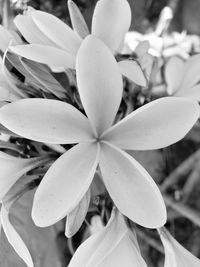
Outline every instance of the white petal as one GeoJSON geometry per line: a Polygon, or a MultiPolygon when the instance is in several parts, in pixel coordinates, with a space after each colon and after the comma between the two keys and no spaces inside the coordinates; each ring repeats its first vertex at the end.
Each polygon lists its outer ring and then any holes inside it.
{"type": "Polygon", "coordinates": [[[12,246],[18,255],[21,257],[28,267],[34,267],[34,266],[31,255],[30,254],[25,244],[19,235],[11,224],[9,219],[9,215],[8,212],[2,204],[1,211],[1,220],[4,231],[9,242],[12,246]]]}
{"type": "Polygon", "coordinates": [[[84,196],[78,204],[67,216],[66,220],[65,233],[66,237],[70,238],[71,237],[79,230],[83,222],[88,211],[90,200],[90,190],[88,190],[84,196]]]}
{"type": "Polygon", "coordinates": [[[1,25],[0,26],[0,40],[1,38],[0,46],[0,50],[3,52],[5,52],[7,49],[11,41],[12,41],[13,44],[17,44],[17,42],[15,36],[16,35],[14,35],[8,30],[1,25]]]}
{"type": "Polygon", "coordinates": [[[26,15],[17,15],[14,20],[14,22],[16,26],[23,36],[27,42],[35,44],[40,44],[52,46],[56,46],[56,44],[52,41],[44,34],[43,34],[33,21],[31,17],[31,11],[26,15]]]}
{"type": "Polygon", "coordinates": [[[79,267],[83,266],[92,267],[109,267],[113,266],[118,267],[124,266],[129,267],[135,266],[136,267],[147,267],[143,260],[141,256],[135,246],[133,242],[129,239],[127,226],[126,226],[124,221],[120,214],[113,214],[105,228],[101,230],[96,234],[93,235],[89,238],[78,248],[73,257],[68,267],[79,267]]]}
{"type": "Polygon", "coordinates": [[[89,31],[86,23],[85,20],[76,4],[71,0],[68,0],[68,7],[70,15],[72,25],[74,30],[81,38],[85,38],[88,34],[89,36],[89,31]]]}
{"type": "Polygon", "coordinates": [[[145,227],[154,228],[161,226],[166,222],[166,210],[164,202],[160,192],[154,181],[144,168],[135,160],[125,152],[107,143],[103,143],[101,146],[100,163],[100,168],[105,185],[109,193],[115,204],[121,212],[135,222],[145,227]]]}
{"type": "Polygon", "coordinates": [[[143,72],[139,65],[136,61],[132,60],[123,60],[118,63],[121,73],[135,83],[142,86],[146,86],[146,80],[143,72]]]}
{"type": "Polygon", "coordinates": [[[165,68],[165,77],[167,84],[167,93],[170,95],[176,92],[178,89],[181,83],[183,78],[184,68],[184,62],[181,58],[174,56],[175,57],[171,57],[168,61],[165,68]]]}
{"type": "Polygon", "coordinates": [[[77,77],[78,87],[82,103],[89,118],[94,128],[99,135],[106,129],[110,127],[114,119],[120,104],[121,100],[123,87],[122,84],[122,77],[119,71],[117,63],[115,59],[103,42],[91,35],[84,40],[80,49],[77,56],[77,62],[76,66],[77,72],[77,77]]]}
{"type": "Polygon", "coordinates": [[[33,219],[36,225],[43,227],[53,224],[61,219],[71,212],[78,204],[88,189],[92,181],[97,166],[98,156],[98,150],[96,145],[92,143],[82,144],[77,145],[68,151],[64,154],[49,168],[37,190],[34,198],[32,214],[33,219]]]}
{"type": "Polygon", "coordinates": [[[195,100],[200,101],[200,84],[194,86],[193,87],[185,88],[185,91],[184,89],[182,90],[183,89],[176,91],[178,92],[174,95],[179,96],[186,97],[186,98],[195,100]]]}
{"type": "Polygon", "coordinates": [[[164,97],[147,104],[133,112],[111,128],[104,134],[102,138],[105,139],[121,148],[132,150],[145,150],[162,148],[170,145],[182,139],[192,127],[199,117],[199,107],[196,101],[178,97],[164,97]]]}
{"type": "Polygon", "coordinates": [[[34,22],[38,27],[46,36],[60,47],[69,53],[73,55],[76,55],[77,51],[79,48],[82,40],[70,27],[55,16],[51,14],[41,11],[34,11],[30,13],[34,22]]]}
{"type": "Polygon", "coordinates": [[[92,133],[88,119],[80,112],[73,106],[63,102],[55,100],[44,99],[36,98],[31,99],[23,99],[7,105],[3,106],[0,110],[0,123],[4,125],[4,126],[17,134],[29,139],[41,142],[56,144],[75,143],[83,141],[87,141],[92,138],[92,133]]]}
{"type": "Polygon", "coordinates": [[[163,228],[159,230],[161,240],[163,244],[165,252],[165,260],[164,267],[199,267],[200,265],[200,260],[178,243],[165,228],[163,228]]]}
{"type": "Polygon", "coordinates": [[[34,168],[37,164],[37,159],[23,159],[10,156],[5,153],[1,152],[0,153],[0,200],[2,200],[2,199],[5,195],[16,182],[19,178],[27,172],[34,168]]]}
{"type": "Polygon", "coordinates": [[[140,42],[139,43],[136,47],[134,51],[138,57],[138,58],[142,57],[147,53],[150,48],[150,44],[149,41],[145,40],[140,42]]]}
{"type": "Polygon", "coordinates": [[[121,43],[130,26],[131,20],[131,10],[128,1],[124,0],[117,0],[113,1],[107,0],[102,0],[97,2],[94,12],[92,20],[92,34],[98,37],[114,52],[118,50],[121,43]]]}
{"type": "Polygon", "coordinates": [[[186,90],[195,85],[196,83],[200,81],[200,70],[199,72],[200,66],[200,56],[198,53],[197,55],[190,57],[187,62],[186,60],[183,76],[183,77],[180,90],[186,90]]]}
{"type": "Polygon", "coordinates": [[[53,69],[60,68],[75,68],[75,56],[69,53],[68,52],[55,47],[48,46],[35,44],[31,44],[29,45],[23,45],[11,46],[9,49],[14,53],[18,55],[37,62],[42,63],[49,65],[49,67],[53,69]]]}

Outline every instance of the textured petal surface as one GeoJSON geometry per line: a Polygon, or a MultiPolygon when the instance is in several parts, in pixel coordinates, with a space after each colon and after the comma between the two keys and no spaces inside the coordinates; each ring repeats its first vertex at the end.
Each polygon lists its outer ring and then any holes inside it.
{"type": "Polygon", "coordinates": [[[17,254],[21,257],[28,267],[34,267],[34,266],[31,255],[30,254],[25,244],[10,222],[8,212],[2,204],[1,211],[1,222],[5,233],[8,240],[15,250],[17,254]]]}
{"type": "Polygon", "coordinates": [[[184,68],[184,62],[181,58],[174,56],[175,57],[171,57],[168,61],[165,68],[165,77],[167,84],[167,93],[170,95],[174,94],[177,90],[178,90],[183,78],[184,68]]]}
{"type": "Polygon", "coordinates": [[[162,148],[170,145],[182,139],[192,127],[199,117],[199,107],[197,102],[178,97],[166,97],[150,102],[152,103],[147,104],[133,112],[107,131],[102,138],[122,148],[132,150],[145,150],[162,148]]]}
{"type": "Polygon", "coordinates": [[[164,267],[199,267],[200,265],[200,260],[178,243],[172,236],[165,228],[163,228],[159,230],[161,240],[163,244],[165,252],[165,260],[164,267]]]}
{"type": "Polygon", "coordinates": [[[56,144],[77,143],[83,141],[88,141],[92,136],[92,132],[88,119],[84,115],[71,105],[60,101],[55,100],[41,99],[33,98],[35,99],[26,99],[20,100],[10,104],[6,105],[0,109],[0,122],[6,127],[12,131],[26,138],[37,141],[42,142],[56,144]]]}
{"type": "Polygon", "coordinates": [[[75,56],[69,53],[68,52],[55,47],[43,45],[33,44],[29,44],[31,45],[23,45],[11,46],[9,49],[14,53],[18,55],[37,62],[46,64],[53,69],[54,68],[75,68],[75,56]]]}
{"type": "Polygon", "coordinates": [[[65,50],[69,53],[75,55],[76,55],[77,51],[80,46],[82,40],[70,27],[55,16],[51,14],[41,11],[34,11],[30,13],[34,22],[41,31],[51,40],[55,43],[61,48],[65,50]]]}
{"type": "Polygon", "coordinates": [[[114,266],[119,267],[124,266],[129,267],[133,266],[138,267],[146,267],[146,265],[138,251],[134,245],[131,241],[128,236],[128,230],[123,218],[118,212],[117,214],[113,213],[106,227],[101,230],[97,233],[93,235],[89,238],[78,248],[71,261],[68,267],[78,267],[82,266],[93,267],[107,267],[114,266]]]}
{"type": "Polygon", "coordinates": [[[94,11],[92,22],[92,34],[98,37],[114,52],[118,50],[122,42],[124,37],[130,26],[131,20],[131,12],[130,7],[128,1],[124,0],[117,0],[113,1],[107,0],[98,1],[94,11]]]}
{"type": "Polygon", "coordinates": [[[86,144],[79,144],[74,147],[61,156],[49,169],[45,175],[35,194],[33,206],[32,215],[34,221],[36,225],[43,227],[48,226],[55,223],[64,217],[74,209],[78,204],[81,200],[88,189],[92,181],[97,166],[98,156],[98,147],[93,143],[86,144]]]}
{"type": "Polygon", "coordinates": [[[104,130],[110,127],[114,119],[120,104],[121,100],[123,87],[122,84],[122,77],[119,70],[117,63],[115,59],[103,42],[90,34],[83,42],[81,47],[78,52],[76,68],[77,70],[77,77],[78,87],[82,103],[89,118],[97,134],[101,134],[104,130]]]}
{"type": "Polygon", "coordinates": [[[135,160],[125,152],[107,143],[101,143],[100,168],[105,185],[109,193],[115,204],[121,212],[135,222],[145,227],[154,228],[161,226],[166,222],[166,208],[160,192],[154,181],[144,168],[135,160]]]}
{"type": "Polygon", "coordinates": [[[128,78],[135,83],[142,86],[146,86],[146,80],[144,74],[142,70],[136,61],[130,60],[122,60],[124,61],[120,61],[118,64],[122,74],[128,78]]]}
{"type": "Polygon", "coordinates": [[[74,30],[81,38],[85,38],[88,34],[89,36],[89,31],[86,23],[84,18],[81,13],[78,7],[72,0],[68,0],[68,7],[70,15],[72,25],[74,30]]]}

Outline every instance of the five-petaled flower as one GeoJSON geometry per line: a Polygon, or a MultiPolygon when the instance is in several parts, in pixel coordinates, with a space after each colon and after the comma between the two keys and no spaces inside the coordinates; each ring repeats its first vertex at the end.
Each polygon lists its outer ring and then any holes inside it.
{"type": "MultiPolygon", "coordinates": [[[[32,60],[49,65],[53,71],[60,71],[67,68],[75,68],[76,57],[79,47],[86,36],[89,35],[89,31],[83,17],[78,8],[73,1],[69,0],[68,3],[72,24],[74,31],[67,25],[56,17],[48,13],[36,10],[30,7],[25,15],[18,15],[14,21],[19,30],[25,38],[30,44],[10,47],[11,51],[19,55],[32,60]]],[[[131,20],[131,12],[129,4],[127,0],[117,0],[113,1],[107,0],[99,0],[95,8],[92,23],[92,34],[101,39],[110,49],[115,54],[123,43],[124,37],[130,26],[131,20]]],[[[118,63],[121,73],[136,83],[142,86],[146,86],[146,79],[140,67],[136,61],[132,60],[123,60],[118,63]]]]}
{"type": "Polygon", "coordinates": [[[82,43],[78,53],[76,65],[78,89],[87,117],[71,105],[57,100],[39,99],[24,99],[6,105],[0,109],[0,122],[12,131],[24,137],[41,142],[56,144],[73,144],[78,143],[56,160],[46,173],[35,194],[32,213],[33,219],[38,226],[47,226],[56,222],[71,212],[81,200],[91,184],[95,171],[99,167],[105,185],[115,204],[122,213],[137,223],[146,227],[153,228],[162,226],[166,220],[166,210],[162,196],[154,181],[147,172],[139,163],[123,150],[141,150],[158,149],[172,144],[183,138],[199,117],[199,107],[197,102],[183,98],[170,97],[162,98],[145,105],[133,112],[116,124],[112,126],[121,101],[123,88],[122,83],[122,77],[115,58],[105,44],[95,36],[89,35],[82,43]]]}

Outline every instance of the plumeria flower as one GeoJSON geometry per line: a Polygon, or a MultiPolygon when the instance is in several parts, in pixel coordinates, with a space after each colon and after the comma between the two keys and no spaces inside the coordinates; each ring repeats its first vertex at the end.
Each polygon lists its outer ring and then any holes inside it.
{"type": "Polygon", "coordinates": [[[193,99],[200,101],[200,83],[199,85],[200,79],[199,69],[200,67],[200,55],[196,55],[191,57],[186,61],[183,61],[181,58],[177,57],[171,57],[168,61],[166,65],[165,72],[165,76],[167,84],[167,93],[170,95],[185,97],[193,99]]]}
{"type": "Polygon", "coordinates": [[[90,237],[84,242],[80,246],[76,251],[72,258],[71,262],[69,263],[69,267],[80,267],[84,266],[91,267],[119,267],[123,266],[130,267],[134,266],[137,267],[147,267],[147,266],[140,253],[136,244],[133,239],[133,233],[130,232],[126,224],[122,215],[118,212],[114,210],[109,221],[106,226],[90,237]],[[129,236],[132,235],[132,238],[129,236]]]}
{"type": "MultiPolygon", "coordinates": [[[[52,70],[60,70],[68,68],[76,69],[75,68],[76,55],[81,44],[84,39],[89,33],[86,23],[78,8],[73,1],[69,0],[68,3],[73,29],[73,30],[67,25],[56,17],[48,13],[36,10],[30,8],[26,14],[17,16],[14,21],[17,27],[24,37],[30,44],[28,45],[13,46],[9,49],[15,53],[26,58],[49,65],[52,70]]],[[[99,0],[94,10],[91,33],[101,39],[111,50],[115,54],[119,49],[123,41],[124,37],[130,26],[131,22],[131,10],[127,0],[117,0],[113,1],[107,0],[99,0]]],[[[124,60],[119,62],[119,66],[121,73],[141,86],[146,86],[146,80],[142,71],[136,61],[130,60],[124,60]]]]}
{"type": "Polygon", "coordinates": [[[200,267],[200,260],[178,243],[164,227],[162,227],[162,228],[158,230],[160,234],[160,237],[164,247],[165,253],[165,260],[164,267],[200,267]]]}
{"type": "Polygon", "coordinates": [[[196,121],[199,115],[199,108],[197,102],[183,98],[177,98],[169,97],[156,100],[136,110],[116,124],[112,125],[121,102],[123,87],[121,74],[114,56],[103,42],[91,34],[83,42],[79,50],[76,63],[78,88],[81,100],[86,113],[87,117],[71,105],[60,101],[45,99],[23,99],[6,105],[0,109],[0,122],[10,130],[26,138],[41,142],[56,144],[78,144],[59,157],[46,173],[35,194],[32,213],[33,219],[38,226],[47,226],[53,224],[67,215],[77,206],[87,191],[93,179],[97,167],[99,167],[105,185],[115,204],[122,213],[137,223],[146,227],[154,228],[164,224],[166,220],[166,209],[160,192],[154,181],[143,167],[133,158],[123,150],[145,150],[162,148],[178,141],[189,131],[196,121]]]}

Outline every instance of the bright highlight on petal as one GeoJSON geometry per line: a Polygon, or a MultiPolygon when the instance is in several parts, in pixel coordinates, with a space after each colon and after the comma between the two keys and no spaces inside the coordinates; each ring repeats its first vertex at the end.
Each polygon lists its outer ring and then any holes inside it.
{"type": "Polygon", "coordinates": [[[93,143],[89,143],[87,144],[78,144],[61,156],[48,170],[38,188],[35,195],[33,205],[32,216],[34,221],[37,226],[44,227],[54,224],[72,211],[78,204],[84,196],[88,189],[91,183],[95,173],[98,161],[98,154],[99,154],[97,145],[93,143]]]}
{"type": "Polygon", "coordinates": [[[32,99],[23,99],[10,104],[6,105],[0,109],[0,123],[12,131],[26,138],[37,141],[42,142],[56,144],[64,144],[71,143],[84,142],[92,139],[92,131],[88,119],[80,112],[73,106],[63,102],[55,100],[43,99],[37,98],[32,99]]]}
{"type": "Polygon", "coordinates": [[[164,247],[165,253],[165,260],[164,267],[199,267],[200,265],[200,260],[178,243],[164,227],[160,229],[159,228],[160,237],[164,247]]]}
{"type": "Polygon", "coordinates": [[[113,122],[121,101],[123,88],[122,83],[122,77],[119,71],[117,63],[115,59],[109,50],[102,41],[95,37],[90,34],[83,42],[79,50],[77,57],[77,62],[76,66],[77,72],[77,79],[78,87],[82,103],[94,129],[96,130],[97,134],[101,134],[105,130],[110,127],[113,122]]]}
{"type": "Polygon", "coordinates": [[[152,228],[156,228],[165,224],[166,220],[166,208],[160,192],[154,181],[143,167],[127,153],[107,143],[102,143],[101,146],[100,162],[99,164],[103,180],[108,191],[115,204],[120,211],[121,212],[135,222],[145,227],[152,228]]]}
{"type": "Polygon", "coordinates": [[[102,135],[102,138],[123,149],[136,150],[147,150],[163,148],[176,142],[183,138],[192,127],[199,117],[199,106],[197,102],[185,98],[171,97],[164,97],[145,105],[133,112],[111,128],[107,132],[102,135]]]}
{"type": "Polygon", "coordinates": [[[41,63],[46,64],[51,68],[75,68],[75,56],[72,54],[68,53],[68,52],[58,48],[46,45],[32,44],[28,45],[21,45],[13,46],[9,47],[10,51],[18,55],[37,62],[41,63]]]}
{"type": "Polygon", "coordinates": [[[5,205],[2,205],[1,210],[1,221],[4,231],[9,242],[12,246],[16,252],[22,259],[26,264],[29,267],[34,267],[34,266],[31,255],[30,254],[24,242],[14,228],[10,222],[8,212],[4,206],[5,205]]]}
{"type": "Polygon", "coordinates": [[[81,39],[70,27],[55,16],[49,13],[48,13],[36,10],[38,11],[35,11],[31,12],[31,16],[34,22],[37,26],[46,36],[60,47],[69,53],[73,55],[76,55],[77,51],[79,48],[82,40],[81,39]]]}
{"type": "Polygon", "coordinates": [[[78,248],[73,257],[68,267],[79,267],[83,266],[92,267],[109,267],[113,266],[118,267],[124,266],[129,267],[135,266],[136,267],[146,267],[146,264],[142,258],[134,243],[130,240],[129,236],[128,229],[121,214],[115,211],[114,211],[106,227],[101,230],[97,233],[93,235],[89,238],[78,248]]]}
{"type": "Polygon", "coordinates": [[[119,48],[122,42],[124,37],[130,26],[131,22],[131,12],[129,4],[127,0],[117,0],[113,1],[107,0],[102,0],[97,2],[94,12],[92,20],[92,34],[96,36],[102,40],[113,52],[116,52],[119,48]]]}
{"type": "Polygon", "coordinates": [[[136,61],[130,60],[122,60],[124,61],[120,61],[118,64],[122,74],[128,78],[135,83],[142,86],[146,86],[146,80],[143,72],[141,68],[136,61]]]}

